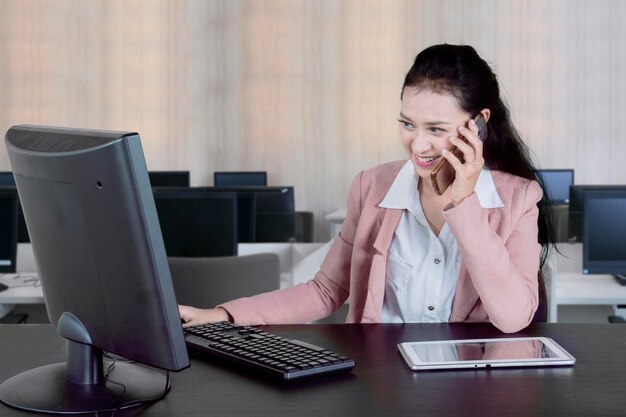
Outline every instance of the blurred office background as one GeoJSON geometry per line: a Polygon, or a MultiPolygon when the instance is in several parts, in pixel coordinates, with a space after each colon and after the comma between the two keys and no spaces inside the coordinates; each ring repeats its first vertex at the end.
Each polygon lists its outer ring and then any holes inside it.
{"type": "MultiPolygon", "coordinates": [[[[315,241],[329,240],[325,215],[345,205],[345,196],[353,176],[362,169],[405,157],[396,132],[401,83],[417,52],[429,45],[442,42],[472,44],[496,69],[516,123],[543,168],[574,168],[577,183],[617,184],[626,181],[626,141],[622,137],[626,128],[626,2],[618,0],[577,0],[529,1],[475,0],[381,1],[347,0],[166,1],[144,0],[87,1],[77,0],[38,1],[4,0],[0,2],[0,132],[21,123],[136,131],[140,133],[149,170],[190,170],[192,185],[212,185],[213,171],[267,171],[269,185],[294,185],[296,209],[315,213],[315,241]]],[[[0,148],[0,171],[10,170],[5,148],[0,148]]]]}

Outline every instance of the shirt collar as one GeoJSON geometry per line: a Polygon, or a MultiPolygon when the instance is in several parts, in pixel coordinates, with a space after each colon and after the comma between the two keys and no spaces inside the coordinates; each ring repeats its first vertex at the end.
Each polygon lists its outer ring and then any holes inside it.
{"type": "MultiPolygon", "coordinates": [[[[378,206],[382,208],[399,209],[405,209],[410,210],[415,207],[421,207],[417,190],[418,180],[412,163],[409,159],[399,172],[384,198],[378,206]]],[[[504,206],[495,186],[490,169],[482,169],[474,190],[476,193],[481,207],[486,208],[500,208],[504,206]]]]}
{"type": "Polygon", "coordinates": [[[490,208],[502,208],[504,205],[498,193],[490,170],[485,168],[483,168],[476,184],[475,189],[481,207],[489,209],[490,208]]]}
{"type": "Polygon", "coordinates": [[[412,163],[409,159],[400,170],[384,198],[378,206],[382,208],[399,209],[409,209],[416,206],[414,205],[416,197],[419,206],[419,198],[417,190],[418,180],[412,163]]]}

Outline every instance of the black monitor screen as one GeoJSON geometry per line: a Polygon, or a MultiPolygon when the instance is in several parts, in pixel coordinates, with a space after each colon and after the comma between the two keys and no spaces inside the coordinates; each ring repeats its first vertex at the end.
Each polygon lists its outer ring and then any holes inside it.
{"type": "MultiPolygon", "coordinates": [[[[241,186],[239,187],[196,187],[184,189],[154,189],[155,198],[164,193],[196,193],[214,194],[235,193],[237,197],[237,242],[286,242],[292,240],[295,234],[295,213],[294,190],[292,186],[274,187],[241,186]]],[[[166,244],[168,240],[164,232],[166,244]]]]}
{"type": "Polygon", "coordinates": [[[168,256],[183,257],[204,257],[233,256],[237,255],[237,194],[231,192],[207,193],[190,189],[186,191],[177,191],[155,190],[154,194],[156,206],[166,251],[168,256]]]}
{"type": "MultiPolygon", "coordinates": [[[[23,243],[29,243],[30,241],[23,213],[18,198],[17,201],[18,208],[17,209],[18,220],[17,221],[17,236],[18,242],[23,243]]],[[[13,172],[5,171],[0,173],[0,187],[7,188],[11,188],[15,189],[16,185],[14,176],[13,172]]]]}
{"type": "Polygon", "coordinates": [[[21,205],[18,198],[18,207],[17,214],[18,212],[17,229],[17,238],[18,242],[23,243],[29,243],[30,239],[23,212],[21,205]]]}
{"type": "Polygon", "coordinates": [[[148,172],[150,183],[152,187],[189,187],[190,183],[190,171],[151,171],[148,172]]]}
{"type": "Polygon", "coordinates": [[[568,241],[579,243],[583,242],[584,234],[585,231],[583,222],[584,216],[584,197],[586,192],[590,190],[605,190],[609,191],[623,188],[623,185],[575,185],[570,186],[568,214],[568,241]]]}
{"type": "Polygon", "coordinates": [[[292,212],[257,212],[256,223],[256,242],[287,242],[295,239],[295,212],[291,211],[292,212]]]}
{"type": "Polygon", "coordinates": [[[252,192],[242,192],[233,190],[225,191],[221,188],[217,187],[200,187],[193,190],[210,194],[221,194],[225,192],[232,192],[236,194],[237,198],[237,241],[240,243],[252,243],[256,242],[256,194],[252,192]]]}
{"type": "Polygon", "coordinates": [[[0,402],[31,411],[62,413],[96,413],[160,399],[169,391],[169,378],[163,373],[148,366],[177,371],[190,365],[141,143],[137,133],[22,125],[13,127],[7,132],[5,142],[31,241],[49,319],[61,336],[67,339],[67,361],[39,367],[13,376],[0,384],[0,402]],[[129,359],[114,364],[105,358],[105,352],[129,359]]]}
{"type": "Polygon", "coordinates": [[[15,272],[16,264],[17,240],[17,191],[14,189],[0,190],[0,272],[15,272]]]}
{"type": "Polygon", "coordinates": [[[263,187],[259,186],[241,186],[239,187],[216,187],[212,190],[235,192],[240,196],[254,195],[255,208],[255,225],[254,242],[284,242],[289,241],[295,237],[295,207],[294,188],[290,186],[263,187]]]}
{"type": "Polygon", "coordinates": [[[257,201],[257,212],[291,212],[295,211],[295,206],[294,191],[293,187],[267,187],[256,191],[257,201]]]}
{"type": "Polygon", "coordinates": [[[537,170],[535,173],[538,179],[543,185],[548,196],[552,204],[556,205],[569,203],[569,188],[574,182],[574,171],[571,169],[547,169],[545,170],[537,170]]]}
{"type": "Polygon", "coordinates": [[[15,187],[15,181],[13,173],[9,171],[9,172],[3,171],[5,172],[0,172],[0,187],[12,186],[15,187]]]}
{"type": "Polygon", "coordinates": [[[214,184],[216,187],[229,186],[267,186],[267,173],[263,171],[248,171],[246,172],[214,172],[214,184]]]}
{"type": "Polygon", "coordinates": [[[584,213],[583,268],[583,273],[588,274],[598,273],[613,274],[626,274],[626,220],[626,185],[622,188],[609,191],[605,190],[589,190],[585,192],[584,203],[584,213]]]}

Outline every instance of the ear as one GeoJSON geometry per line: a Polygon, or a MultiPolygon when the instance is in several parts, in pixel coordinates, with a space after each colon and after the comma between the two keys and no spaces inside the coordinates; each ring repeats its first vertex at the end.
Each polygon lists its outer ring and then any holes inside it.
{"type": "Polygon", "coordinates": [[[483,108],[480,112],[483,116],[487,123],[490,117],[490,109],[486,108],[484,110],[483,108]]]}

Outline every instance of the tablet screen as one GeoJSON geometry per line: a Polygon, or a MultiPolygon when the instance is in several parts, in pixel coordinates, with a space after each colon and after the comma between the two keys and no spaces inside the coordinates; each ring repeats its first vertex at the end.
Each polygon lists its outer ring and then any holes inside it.
{"type": "Polygon", "coordinates": [[[558,354],[552,350],[545,344],[538,340],[517,340],[508,342],[500,341],[465,342],[459,341],[436,343],[411,344],[410,347],[417,358],[422,362],[437,362],[491,360],[495,359],[504,360],[535,359],[541,359],[558,358],[558,354]]]}

